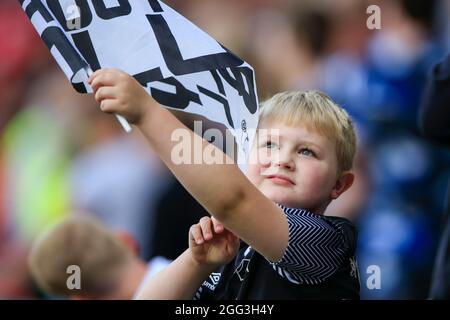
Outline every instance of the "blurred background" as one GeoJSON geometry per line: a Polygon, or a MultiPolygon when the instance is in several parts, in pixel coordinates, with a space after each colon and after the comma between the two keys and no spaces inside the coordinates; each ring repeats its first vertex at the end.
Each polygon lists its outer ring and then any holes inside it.
{"type": "MultiPolygon", "coordinates": [[[[278,91],[316,89],[324,91],[344,107],[356,121],[359,137],[359,151],[355,166],[357,180],[349,192],[330,207],[326,214],[345,216],[355,221],[359,229],[358,257],[362,299],[427,299],[444,208],[445,193],[450,176],[450,153],[421,137],[417,123],[417,117],[426,77],[432,65],[442,59],[450,49],[450,0],[306,0],[165,0],[173,7],[255,68],[260,102],[278,91]],[[365,25],[370,16],[365,9],[374,3],[381,8],[381,30],[371,30],[365,25]],[[370,290],[366,285],[370,265],[380,266],[382,288],[370,290]]],[[[92,96],[78,94],[72,88],[15,0],[0,0],[0,299],[32,299],[47,298],[31,281],[27,267],[27,253],[36,236],[68,215],[83,211],[95,215],[109,228],[126,230],[139,242],[141,258],[148,260],[157,255],[175,258],[187,245],[187,230],[204,212],[148,149],[139,133],[125,134],[114,118],[100,112],[92,96]]]]}

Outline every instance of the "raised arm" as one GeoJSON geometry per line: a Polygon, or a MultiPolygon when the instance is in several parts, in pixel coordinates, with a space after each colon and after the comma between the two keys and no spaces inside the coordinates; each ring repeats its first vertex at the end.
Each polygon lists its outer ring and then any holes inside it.
{"type": "MultiPolygon", "coordinates": [[[[176,144],[172,138],[173,131],[181,129],[185,130],[191,140],[201,139],[184,125],[166,109],[162,107],[149,95],[145,91],[136,80],[124,72],[113,69],[97,70],[90,78],[89,81],[94,91],[96,100],[100,102],[102,111],[109,113],[117,113],[124,116],[129,122],[136,125],[145,136],[154,152],[158,154],[167,166],[184,186],[210,214],[219,220],[224,226],[250,245],[269,260],[276,261],[281,258],[287,246],[289,233],[287,220],[282,210],[260,192],[242,173],[236,165],[210,164],[174,164],[171,158],[171,153],[176,144]]],[[[202,139],[202,151],[206,146],[213,147],[207,141],[202,139]]],[[[216,154],[223,152],[216,148],[216,154]]]]}

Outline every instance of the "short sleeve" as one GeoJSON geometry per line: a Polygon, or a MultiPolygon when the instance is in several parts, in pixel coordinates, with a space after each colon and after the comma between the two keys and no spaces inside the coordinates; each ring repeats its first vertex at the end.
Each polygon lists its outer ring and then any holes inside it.
{"type": "Polygon", "coordinates": [[[342,228],[337,224],[332,223],[332,221],[323,216],[311,213],[305,210],[286,208],[282,207],[287,217],[289,228],[289,239],[287,248],[282,258],[277,262],[271,262],[272,266],[278,273],[281,276],[296,284],[304,284],[315,285],[323,282],[331,276],[341,267],[348,256],[351,246],[348,242],[348,238],[344,236],[342,228]]]}

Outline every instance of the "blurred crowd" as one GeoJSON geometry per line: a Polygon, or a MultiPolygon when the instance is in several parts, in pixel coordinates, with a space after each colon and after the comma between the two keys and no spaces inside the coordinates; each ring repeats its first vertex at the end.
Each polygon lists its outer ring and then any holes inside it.
{"type": "MultiPolygon", "coordinates": [[[[450,154],[420,136],[417,118],[426,77],[432,65],[450,51],[450,0],[444,0],[188,0],[166,0],[165,2],[187,17],[232,51],[251,64],[255,69],[259,99],[264,100],[278,91],[316,89],[324,91],[343,106],[355,120],[359,136],[359,152],[355,163],[356,182],[349,192],[329,207],[326,214],[343,216],[355,220],[359,228],[358,258],[362,299],[426,299],[444,210],[444,197],[450,175],[450,154]],[[381,9],[381,29],[372,30],[367,27],[367,7],[374,4],[381,9]],[[368,268],[374,265],[381,269],[381,289],[369,289],[366,284],[368,268]]],[[[141,258],[147,260],[157,255],[173,259],[187,246],[187,229],[206,212],[186,192],[145,145],[143,137],[137,132],[125,134],[114,118],[102,113],[91,96],[76,94],[15,0],[0,0],[0,298],[45,298],[31,281],[26,263],[29,246],[39,234],[69,215],[87,212],[97,217],[110,229],[122,229],[134,237],[139,245],[141,258]]]]}

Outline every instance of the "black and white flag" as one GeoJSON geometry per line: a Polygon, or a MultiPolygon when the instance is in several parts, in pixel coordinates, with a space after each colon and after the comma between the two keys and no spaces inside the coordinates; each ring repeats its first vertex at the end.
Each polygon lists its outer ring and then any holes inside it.
{"type": "Polygon", "coordinates": [[[233,134],[238,145],[238,163],[244,163],[251,145],[258,118],[258,106],[254,72],[251,66],[232,53],[184,17],[160,1],[156,0],[19,0],[23,9],[58,63],[76,90],[81,93],[92,92],[87,82],[86,70],[90,67],[94,71],[100,68],[110,67],[119,68],[134,76],[159,103],[167,107],[201,115],[211,120],[224,124],[233,134]]]}

